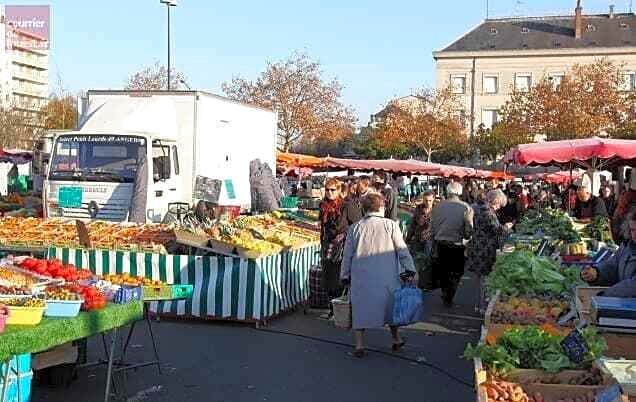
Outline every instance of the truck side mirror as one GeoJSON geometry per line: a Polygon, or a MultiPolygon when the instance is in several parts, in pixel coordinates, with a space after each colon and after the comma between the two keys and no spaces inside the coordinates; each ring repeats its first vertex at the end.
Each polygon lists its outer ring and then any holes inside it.
{"type": "Polygon", "coordinates": [[[170,178],[170,160],[169,156],[158,156],[153,158],[153,177],[154,181],[165,180],[170,178]]]}

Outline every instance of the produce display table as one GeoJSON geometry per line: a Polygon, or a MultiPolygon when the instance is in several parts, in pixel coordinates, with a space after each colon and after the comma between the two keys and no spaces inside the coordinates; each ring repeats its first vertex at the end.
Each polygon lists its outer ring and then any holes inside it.
{"type": "MultiPolygon", "coordinates": [[[[141,302],[133,302],[126,304],[110,304],[102,310],[87,312],[82,312],[75,318],[44,318],[40,324],[35,326],[7,326],[5,330],[0,336],[0,360],[8,367],[12,358],[20,354],[42,352],[63,344],[109,331],[116,332],[119,327],[131,324],[143,318],[143,308],[141,302]]],[[[108,355],[108,366],[105,396],[105,401],[109,400],[115,341],[117,337],[115,333],[112,338],[111,346],[108,355]]],[[[2,392],[0,396],[0,402],[4,402],[6,388],[12,370],[7,370],[4,374],[2,392]]],[[[20,390],[20,384],[16,387],[20,390]]]]}
{"type": "Polygon", "coordinates": [[[257,259],[245,259],[236,257],[173,255],[116,251],[51,248],[48,252],[49,258],[59,258],[65,263],[70,263],[82,268],[87,268],[98,275],[116,273],[129,273],[136,276],[147,277],[169,284],[190,284],[194,286],[193,296],[190,300],[152,302],[150,308],[150,312],[169,316],[211,319],[227,319],[251,322],[262,322],[306,302],[309,296],[309,271],[311,266],[319,262],[319,245],[312,245],[307,247],[257,259]]]}
{"type": "Polygon", "coordinates": [[[12,356],[27,353],[35,353],[45,351],[68,342],[89,337],[115,328],[125,326],[143,318],[142,302],[136,302],[127,304],[110,304],[102,310],[87,312],[82,312],[75,318],[43,318],[42,322],[35,326],[23,326],[11,325],[7,326],[4,332],[0,334],[0,361],[9,360],[12,356]]]}

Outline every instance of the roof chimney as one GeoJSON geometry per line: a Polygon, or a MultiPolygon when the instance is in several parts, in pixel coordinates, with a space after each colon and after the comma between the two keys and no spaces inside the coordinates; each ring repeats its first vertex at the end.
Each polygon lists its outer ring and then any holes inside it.
{"type": "Polygon", "coordinates": [[[577,6],[575,10],[575,18],[574,22],[575,38],[578,39],[582,39],[583,23],[581,1],[582,0],[577,0],[577,6]]]}
{"type": "Polygon", "coordinates": [[[609,7],[609,18],[612,19],[615,17],[615,6],[614,4],[610,4],[609,7]]]}

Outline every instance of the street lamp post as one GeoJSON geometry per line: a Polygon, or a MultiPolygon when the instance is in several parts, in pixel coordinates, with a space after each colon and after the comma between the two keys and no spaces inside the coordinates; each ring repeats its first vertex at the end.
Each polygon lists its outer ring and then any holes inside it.
{"type": "Polygon", "coordinates": [[[171,87],[170,79],[171,71],[171,54],[170,31],[170,7],[177,7],[177,0],[160,0],[160,4],[165,4],[167,9],[167,25],[168,23],[167,30],[167,56],[168,60],[167,64],[167,90],[170,91],[171,87]]]}

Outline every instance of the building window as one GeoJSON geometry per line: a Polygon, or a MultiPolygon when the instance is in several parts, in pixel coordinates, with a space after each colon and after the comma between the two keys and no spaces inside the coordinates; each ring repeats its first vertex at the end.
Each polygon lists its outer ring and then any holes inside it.
{"type": "Polygon", "coordinates": [[[455,94],[465,94],[466,92],[466,79],[465,75],[451,75],[451,85],[452,93],[455,94]]]}
{"type": "Polygon", "coordinates": [[[485,129],[491,129],[495,126],[498,121],[498,109],[483,109],[482,112],[482,125],[483,125],[485,129]]]}
{"type": "Polygon", "coordinates": [[[465,128],[467,125],[468,121],[466,111],[462,109],[459,109],[454,111],[455,116],[458,120],[461,126],[465,128]]]}
{"type": "Polygon", "coordinates": [[[531,87],[531,74],[525,73],[520,73],[515,75],[515,91],[520,92],[529,92],[529,91],[531,87]]]}
{"type": "Polygon", "coordinates": [[[624,91],[634,91],[636,88],[636,73],[632,72],[625,72],[620,74],[619,90],[624,91]]]}
{"type": "Polygon", "coordinates": [[[549,75],[549,80],[555,90],[560,86],[562,82],[565,75],[562,73],[554,73],[549,75]]]}
{"type": "Polygon", "coordinates": [[[484,75],[483,80],[483,92],[487,94],[494,94],[498,93],[498,76],[494,75],[484,75]]]}

